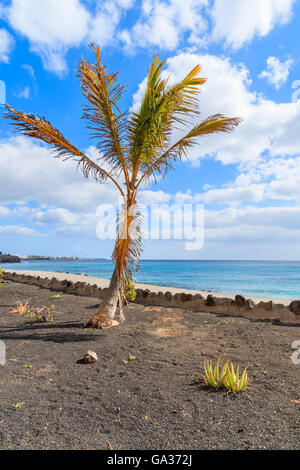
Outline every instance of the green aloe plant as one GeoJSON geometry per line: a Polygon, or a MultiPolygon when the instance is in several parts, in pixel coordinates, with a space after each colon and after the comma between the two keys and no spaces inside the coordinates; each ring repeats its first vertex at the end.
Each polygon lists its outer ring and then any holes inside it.
{"type": "Polygon", "coordinates": [[[229,391],[233,392],[234,393],[241,392],[245,391],[248,385],[247,366],[242,373],[241,377],[239,377],[239,367],[238,365],[236,370],[235,372],[232,362],[230,368],[228,368],[227,374],[225,378],[223,383],[225,388],[229,391]]]}
{"type": "Polygon", "coordinates": [[[220,357],[213,368],[212,362],[205,359],[204,364],[204,368],[205,374],[203,377],[204,382],[209,386],[216,389],[225,388],[230,392],[236,393],[245,391],[248,385],[247,367],[245,368],[240,377],[239,374],[239,366],[237,366],[236,372],[232,363],[227,360],[224,365],[220,369],[220,357]]]}
{"type": "Polygon", "coordinates": [[[209,362],[205,359],[204,365],[205,375],[203,378],[206,384],[207,385],[217,389],[223,386],[223,383],[227,373],[228,369],[228,360],[220,370],[220,358],[219,358],[214,368],[212,365],[212,361],[209,362]]]}

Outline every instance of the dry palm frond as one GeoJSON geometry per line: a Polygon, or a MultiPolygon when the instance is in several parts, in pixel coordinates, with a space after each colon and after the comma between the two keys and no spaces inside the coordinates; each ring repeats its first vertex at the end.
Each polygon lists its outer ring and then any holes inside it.
{"type": "Polygon", "coordinates": [[[142,241],[141,230],[142,216],[137,207],[137,204],[133,204],[128,208],[123,207],[118,217],[118,233],[113,256],[118,272],[120,279],[126,277],[130,279],[132,278],[132,274],[139,269],[139,260],[142,249],[142,241]]]}
{"type": "Polygon", "coordinates": [[[126,118],[127,112],[122,114],[117,106],[117,104],[123,93],[124,87],[117,83],[117,78],[118,74],[112,74],[107,71],[105,66],[101,63],[99,48],[91,44],[96,57],[96,63],[88,63],[84,58],[80,65],[78,75],[81,85],[83,95],[88,100],[90,104],[84,106],[83,118],[89,123],[88,127],[92,132],[92,137],[97,138],[97,147],[101,154],[101,158],[110,164],[114,170],[123,170],[126,182],[128,179],[128,172],[126,164],[122,142],[124,138],[126,129],[126,118]]]}
{"type": "Polygon", "coordinates": [[[5,106],[4,118],[10,121],[20,134],[41,140],[51,146],[56,158],[63,158],[64,160],[73,159],[77,162],[78,166],[82,171],[86,179],[90,174],[96,181],[104,181],[109,179],[123,192],[111,174],[102,168],[74,146],[62,135],[60,131],[52,126],[50,122],[43,117],[37,116],[13,109],[12,107],[7,104],[5,106]]]}

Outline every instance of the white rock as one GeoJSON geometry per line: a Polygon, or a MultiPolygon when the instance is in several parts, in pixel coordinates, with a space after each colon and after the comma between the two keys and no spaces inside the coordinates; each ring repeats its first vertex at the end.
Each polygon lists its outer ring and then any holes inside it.
{"type": "Polygon", "coordinates": [[[83,359],[85,363],[92,363],[98,361],[99,361],[98,355],[93,351],[89,350],[88,350],[86,354],[85,354],[83,359]]]}

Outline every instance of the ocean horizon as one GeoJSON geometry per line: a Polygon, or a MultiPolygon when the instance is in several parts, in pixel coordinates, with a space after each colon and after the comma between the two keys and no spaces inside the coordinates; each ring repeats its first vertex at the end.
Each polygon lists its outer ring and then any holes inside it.
{"type": "MultiPolygon", "coordinates": [[[[231,294],[239,294],[253,296],[281,298],[285,299],[292,298],[300,298],[300,261],[214,260],[141,260],[140,270],[135,276],[135,282],[186,289],[201,290],[231,294]]],[[[113,267],[112,260],[98,259],[84,259],[73,260],[23,260],[19,263],[6,264],[2,266],[7,269],[66,272],[74,274],[78,273],[110,279],[113,267]]]]}

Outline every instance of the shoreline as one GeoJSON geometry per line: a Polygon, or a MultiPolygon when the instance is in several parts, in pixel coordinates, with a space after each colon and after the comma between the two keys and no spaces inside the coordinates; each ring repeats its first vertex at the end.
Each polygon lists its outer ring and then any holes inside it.
{"type": "MultiPolygon", "coordinates": [[[[43,278],[41,279],[56,277],[58,281],[63,281],[65,280],[75,282],[87,282],[92,285],[95,285],[101,289],[109,287],[109,279],[81,274],[64,273],[60,272],[50,271],[20,270],[12,270],[4,268],[4,272],[28,275],[43,278]]],[[[234,300],[238,292],[235,294],[231,294],[216,292],[201,290],[197,290],[164,286],[160,286],[149,284],[135,283],[135,287],[138,289],[149,289],[149,291],[155,293],[162,292],[164,293],[169,292],[173,295],[179,293],[183,293],[195,295],[200,294],[205,297],[209,295],[219,298],[226,298],[234,300]]],[[[272,302],[280,303],[287,306],[293,301],[298,299],[291,298],[289,299],[283,299],[275,297],[264,297],[242,294],[245,298],[253,300],[254,303],[274,301],[272,302]]]]}

